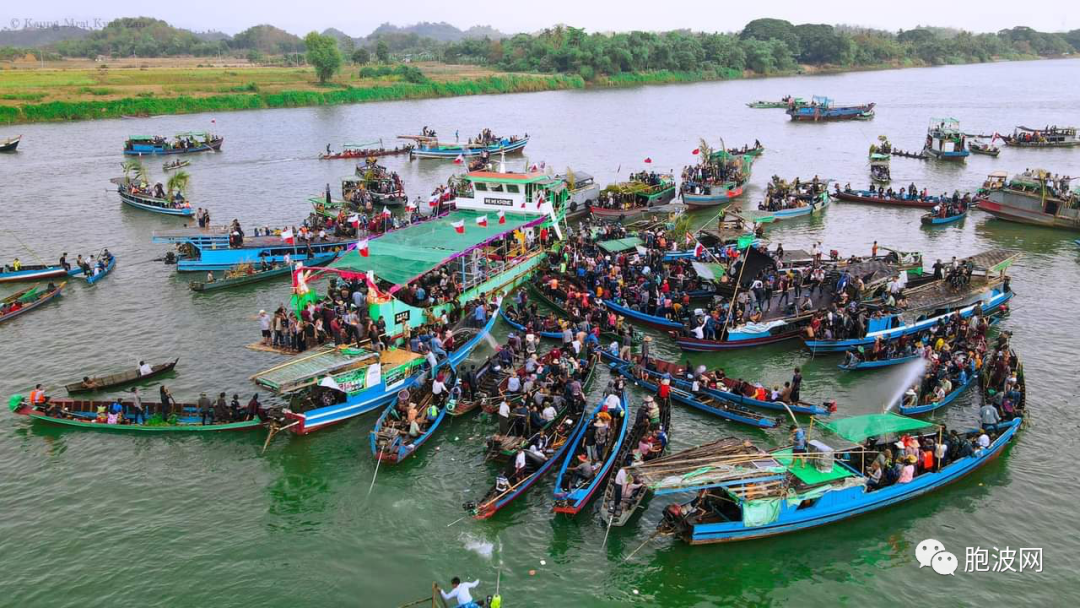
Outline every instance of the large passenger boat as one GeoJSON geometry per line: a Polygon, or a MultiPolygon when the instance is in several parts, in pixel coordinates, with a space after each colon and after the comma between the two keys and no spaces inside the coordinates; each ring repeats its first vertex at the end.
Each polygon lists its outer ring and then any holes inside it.
{"type": "Polygon", "coordinates": [[[162,136],[130,136],[125,143],[123,153],[127,155],[170,155],[196,153],[210,151],[219,151],[225,138],[205,132],[184,132],[176,135],[170,140],[162,136]]]}
{"type": "Polygon", "coordinates": [[[980,193],[977,208],[1003,220],[1048,227],[1080,230],[1080,186],[1073,186],[1069,178],[1053,176],[1045,170],[1034,169],[1007,179],[1001,171],[991,174],[980,193]]]}
{"type": "Polygon", "coordinates": [[[956,161],[962,161],[971,154],[967,148],[966,136],[960,130],[959,121],[953,118],[931,118],[924,147],[924,153],[939,160],[956,161]]]}

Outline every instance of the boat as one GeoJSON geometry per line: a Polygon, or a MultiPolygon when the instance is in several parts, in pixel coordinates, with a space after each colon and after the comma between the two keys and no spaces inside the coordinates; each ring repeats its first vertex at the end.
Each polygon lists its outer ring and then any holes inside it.
{"type": "Polygon", "coordinates": [[[833,198],[844,201],[890,206],[897,206],[930,209],[936,206],[941,202],[941,198],[936,196],[916,197],[909,196],[905,190],[902,194],[890,196],[886,195],[880,190],[841,190],[838,184],[836,188],[831,194],[833,198]]]}
{"type": "Polygon", "coordinates": [[[893,148],[890,153],[893,156],[918,160],[929,160],[930,156],[923,151],[917,153],[913,153],[893,148]]]}
{"type": "Polygon", "coordinates": [[[189,166],[191,163],[191,161],[187,159],[179,159],[169,162],[163,163],[163,171],[167,172],[189,166]]]}
{"type": "Polygon", "coordinates": [[[833,100],[827,97],[819,96],[814,96],[810,104],[788,107],[787,113],[792,121],[805,122],[817,122],[847,120],[867,120],[874,117],[874,103],[851,106],[836,106],[833,100]]]}
{"type": "Polygon", "coordinates": [[[937,160],[954,161],[961,161],[967,158],[970,154],[966,146],[966,137],[959,127],[959,121],[953,118],[931,118],[924,147],[924,153],[937,160]]]}
{"type": "MultiPolygon", "coordinates": [[[[670,439],[671,408],[669,403],[657,403],[660,415],[658,428],[654,428],[647,414],[648,404],[641,404],[635,422],[615,461],[614,470],[630,465],[634,459],[633,455],[642,439],[649,432],[653,430],[664,432],[665,437],[661,442],[659,451],[648,455],[641,455],[642,462],[651,462],[663,457],[670,439]]],[[[610,476],[604,491],[601,512],[607,515],[609,526],[624,526],[635,513],[646,497],[645,487],[641,486],[627,494],[624,494],[617,499],[617,473],[610,476]]],[[[627,479],[628,484],[633,488],[632,479],[627,479]]]]}
{"type": "MultiPolygon", "coordinates": [[[[630,469],[656,495],[689,492],[700,493],[691,503],[668,505],[657,529],[693,545],[747,540],[786,534],[844,520],[924,495],[976,471],[1000,456],[1021,427],[1021,416],[997,425],[987,448],[959,457],[932,471],[921,472],[908,483],[897,483],[873,489],[861,466],[864,441],[876,437],[888,441],[905,434],[936,441],[943,430],[933,423],[892,414],[874,414],[852,417],[821,424],[836,440],[812,440],[806,458],[797,461],[788,449],[766,452],[743,440],[731,438],[721,445],[698,448],[630,469]]],[[[959,435],[969,442],[981,435],[983,430],[975,429],[959,435]]]]}
{"type": "Polygon", "coordinates": [[[415,144],[410,153],[410,159],[440,159],[455,160],[459,158],[469,158],[499,154],[521,153],[529,141],[529,136],[520,137],[516,136],[508,137],[500,137],[492,134],[486,129],[483,140],[476,143],[444,143],[431,136],[397,136],[401,139],[414,140],[415,144]]]}
{"type": "Polygon", "coordinates": [[[846,363],[842,363],[837,366],[841,369],[850,371],[881,368],[901,364],[921,358],[920,353],[904,355],[887,359],[873,360],[862,360],[852,364],[846,363]]]}
{"type": "Polygon", "coordinates": [[[355,237],[343,237],[329,236],[325,239],[314,239],[305,241],[298,237],[280,234],[253,236],[245,235],[240,246],[230,246],[230,228],[224,225],[204,228],[192,227],[155,231],[152,235],[152,242],[158,244],[173,244],[179,252],[176,256],[176,268],[178,272],[228,271],[246,263],[259,268],[263,263],[275,265],[284,264],[287,255],[291,263],[302,262],[308,267],[315,266],[310,262],[317,260],[333,259],[351,245],[357,242],[355,237]]]}
{"type": "Polygon", "coordinates": [[[726,150],[712,152],[703,141],[699,147],[701,162],[696,166],[691,166],[684,169],[684,179],[680,187],[680,195],[684,204],[693,209],[726,205],[743,194],[745,185],[751,177],[753,164],[758,154],[750,153],[736,155],[726,150]]]}
{"type": "Polygon", "coordinates": [[[82,272],[82,269],[74,265],[69,268],[59,265],[26,265],[20,264],[17,270],[13,265],[0,265],[0,283],[35,281],[50,278],[66,276],[74,276],[82,272]]]}
{"type": "Polygon", "coordinates": [[[21,140],[21,135],[16,136],[0,140],[0,152],[15,152],[21,140]]]}
{"type": "Polygon", "coordinates": [[[110,253],[108,255],[108,262],[100,272],[98,272],[96,267],[91,269],[92,274],[83,276],[89,285],[92,285],[104,278],[113,270],[117,262],[117,256],[110,253]]]}
{"type": "Polygon", "coordinates": [[[403,182],[398,174],[379,164],[372,158],[368,158],[362,163],[357,164],[355,170],[355,178],[342,180],[342,198],[359,205],[363,205],[363,198],[370,198],[373,203],[389,206],[402,204],[407,201],[403,182]]]}
{"type": "MultiPolygon", "coordinates": [[[[500,315],[506,324],[520,332],[526,332],[527,328],[521,321],[517,311],[508,304],[500,308],[500,315]]],[[[556,331],[554,327],[550,327],[546,330],[542,328],[533,332],[541,338],[556,340],[561,340],[563,336],[561,329],[556,331]]],[[[554,321],[554,317],[547,317],[546,320],[554,321]]]]}
{"type": "MultiPolygon", "coordinates": [[[[714,397],[703,392],[693,393],[673,386],[670,390],[671,399],[727,420],[757,428],[763,429],[774,428],[777,424],[776,419],[762,415],[737,404],[714,397]]],[[[658,381],[651,381],[647,378],[635,377],[630,367],[624,365],[615,367],[616,372],[630,380],[636,385],[654,394],[659,391],[658,381]]]]}
{"type": "Polygon", "coordinates": [[[983,155],[994,157],[998,157],[1001,151],[999,147],[993,145],[992,141],[988,143],[977,139],[969,142],[969,151],[974,154],[983,155]]]}
{"type": "Polygon", "coordinates": [[[761,156],[765,150],[764,146],[758,141],[756,141],[754,146],[745,145],[741,148],[735,148],[727,149],[727,154],[733,157],[744,156],[744,155],[748,156],[757,157],[761,156]]]}
{"type": "Polygon", "coordinates": [[[1060,127],[1048,125],[1042,129],[1019,126],[1014,129],[1014,133],[1010,136],[1003,136],[1006,145],[1014,147],[1031,148],[1073,147],[1080,145],[1080,138],[1076,127],[1060,127]]]}
{"type": "MultiPolygon", "coordinates": [[[[558,317],[570,321],[565,305],[566,291],[561,288],[556,295],[550,292],[550,285],[544,283],[543,278],[539,281],[530,281],[526,286],[535,299],[548,308],[558,317]]],[[[573,285],[577,291],[588,291],[572,278],[557,272],[549,267],[544,277],[551,276],[556,276],[562,285],[573,285]]],[[[616,330],[600,330],[599,338],[604,341],[621,341],[622,337],[619,333],[617,326],[616,330]]],[[[631,338],[632,344],[638,344],[642,341],[644,336],[639,332],[635,331],[631,338]]],[[[547,335],[547,331],[541,336],[561,340],[562,336],[561,332],[554,336],[547,335]]],[[[591,293],[589,297],[593,297],[591,293]]]]}
{"type": "MultiPolygon", "coordinates": [[[[419,396],[408,390],[398,392],[397,399],[386,408],[370,433],[370,444],[373,456],[376,460],[389,464],[396,464],[415,454],[434,434],[447,414],[448,404],[439,404],[431,391],[433,380],[428,381],[414,390],[419,396]],[[409,422],[406,416],[408,409],[413,407],[417,410],[416,435],[412,435],[409,422]],[[430,416],[429,409],[435,413],[434,417],[430,416]]],[[[452,379],[448,384],[454,384],[452,379]]]]}
{"type": "Polygon", "coordinates": [[[919,415],[935,411],[951,403],[970,387],[976,384],[978,377],[978,371],[967,376],[966,381],[958,386],[957,386],[941,400],[923,404],[918,403],[912,404],[905,403],[902,395],[896,404],[901,415],[909,416],[919,415]]]}
{"type": "Polygon", "coordinates": [[[872,144],[869,151],[869,162],[871,178],[875,183],[886,184],[891,181],[891,175],[890,166],[892,146],[886,137],[883,135],[879,137],[880,145],[876,144],[872,144]]]}
{"type": "Polygon", "coordinates": [[[123,151],[124,155],[168,155],[198,153],[209,151],[219,151],[225,138],[205,132],[185,132],[176,134],[171,141],[164,136],[148,136],[138,135],[130,136],[125,142],[123,151]]]}
{"type": "Polygon", "coordinates": [[[361,144],[344,144],[342,152],[321,153],[317,156],[321,160],[349,159],[362,158],[373,158],[405,154],[410,154],[415,146],[407,144],[388,149],[383,147],[381,139],[377,141],[361,144]],[[371,148],[367,146],[378,144],[379,148],[371,148]]]}
{"type": "Polygon", "coordinates": [[[32,408],[20,394],[11,398],[11,407],[15,414],[27,416],[33,420],[64,427],[111,432],[160,433],[209,433],[253,430],[263,427],[264,422],[261,418],[239,421],[219,422],[203,425],[197,404],[174,404],[170,406],[175,422],[162,421],[162,408],[160,403],[143,401],[142,406],[150,420],[140,423],[132,423],[134,408],[130,400],[118,399],[107,401],[82,400],[59,398],[50,398],[44,407],[32,408]],[[122,423],[112,424],[98,421],[100,411],[107,411],[115,403],[121,403],[124,418],[122,423]]]}
{"type": "Polygon", "coordinates": [[[0,323],[10,320],[37,308],[60,296],[67,282],[63,282],[58,285],[51,284],[45,291],[40,290],[37,285],[7,297],[0,301],[0,323]]]}
{"type": "Polygon", "coordinates": [[[127,177],[110,179],[117,187],[117,191],[123,203],[138,209],[166,215],[190,217],[196,213],[181,191],[167,193],[160,189],[160,183],[156,192],[146,183],[140,183],[127,177]]]}
{"type": "Polygon", "coordinates": [[[962,205],[962,210],[943,217],[937,212],[926,213],[921,216],[921,224],[928,225],[932,226],[941,225],[957,222],[966,218],[970,208],[962,205]]]}
{"type": "Polygon", "coordinates": [[[594,217],[623,220],[640,216],[653,207],[665,205],[674,199],[676,188],[673,176],[654,172],[643,171],[631,175],[629,181],[609,185],[602,190],[597,203],[588,208],[594,217]]]}
{"type": "Polygon", "coordinates": [[[1080,230],[1080,185],[1073,186],[1064,179],[1055,180],[1048,171],[1040,169],[1032,169],[1006,180],[998,171],[991,175],[977,200],[978,208],[1001,220],[1046,227],[1067,229],[1075,231],[1080,230]]]}
{"type": "Polygon", "coordinates": [[[576,436],[564,459],[555,482],[555,501],[554,512],[572,516],[577,514],[586,507],[613,468],[626,438],[629,425],[629,400],[624,389],[621,395],[621,407],[616,413],[608,412],[612,419],[609,436],[601,452],[597,453],[597,467],[595,462],[592,479],[576,481],[571,471],[572,465],[577,465],[580,457],[588,458],[585,443],[585,437],[589,428],[600,415],[603,402],[597,404],[584,423],[586,431],[576,436]]]}
{"type": "Polygon", "coordinates": [[[515,476],[516,470],[514,460],[503,465],[492,488],[488,490],[480,500],[475,502],[467,502],[463,505],[467,513],[477,520],[488,519],[522,495],[546,474],[560,464],[565,457],[567,452],[584,430],[585,416],[572,414],[569,408],[564,408],[563,412],[534,439],[535,444],[541,443],[545,446],[540,454],[532,450],[524,450],[525,466],[521,475],[515,476]]]}
{"type": "Polygon", "coordinates": [[[797,186],[793,184],[789,186],[786,182],[778,181],[774,178],[766,195],[766,199],[758,205],[758,209],[752,209],[742,212],[746,217],[756,223],[768,223],[816,214],[826,209],[830,201],[829,194],[825,183],[800,182],[797,186]]]}
{"type": "MultiPolygon", "coordinates": [[[[289,275],[295,268],[283,264],[270,266],[269,264],[264,271],[261,264],[241,263],[227,270],[224,277],[210,282],[190,282],[189,286],[191,290],[199,292],[214,291],[264,281],[275,277],[289,275]]],[[[319,266],[327,264],[333,261],[338,254],[334,253],[320,256],[308,261],[306,265],[311,266],[319,266]]]]}
{"type": "Polygon", "coordinates": [[[557,175],[556,177],[563,180],[569,190],[569,194],[566,211],[566,219],[573,219],[587,214],[589,210],[600,198],[601,189],[591,174],[579,171],[573,171],[568,168],[566,175],[557,175]]]}
{"type": "Polygon", "coordinates": [[[449,402],[446,409],[449,416],[460,416],[500,401],[499,388],[514,370],[510,367],[504,368],[500,362],[500,352],[497,351],[490,356],[477,368],[471,370],[476,381],[476,385],[469,393],[463,393],[462,397],[456,401],[449,402]]]}
{"type": "Polygon", "coordinates": [[[99,377],[90,377],[78,382],[67,384],[64,389],[70,394],[100,391],[143,381],[163,375],[172,371],[178,362],[179,356],[174,361],[152,365],[150,373],[140,374],[138,369],[135,369],[99,377]]]}
{"type": "Polygon", "coordinates": [[[624,306],[611,299],[603,299],[604,305],[617,314],[621,315],[627,320],[633,323],[665,331],[679,330],[683,328],[684,324],[678,321],[674,321],[664,317],[653,315],[624,306]]]}
{"type": "Polygon", "coordinates": [[[806,101],[801,98],[792,98],[791,96],[787,96],[778,101],[768,101],[760,100],[747,103],[747,106],[754,109],[784,109],[795,106],[805,105],[806,101]]]}

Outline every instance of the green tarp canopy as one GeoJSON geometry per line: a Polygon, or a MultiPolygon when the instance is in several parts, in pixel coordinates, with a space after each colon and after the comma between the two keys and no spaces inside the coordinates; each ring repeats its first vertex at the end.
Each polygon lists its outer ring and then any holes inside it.
{"type": "Polygon", "coordinates": [[[726,275],[726,270],[722,265],[715,263],[704,263],[695,261],[691,263],[694,270],[702,279],[713,281],[717,281],[726,275]]]}
{"type": "Polygon", "coordinates": [[[618,253],[636,248],[638,246],[643,245],[643,241],[637,237],[630,237],[622,239],[617,239],[605,241],[598,243],[598,246],[610,253],[618,253]]]}
{"type": "Polygon", "coordinates": [[[838,464],[834,464],[831,472],[823,472],[818,469],[813,459],[805,459],[800,463],[794,463],[792,450],[790,448],[772,453],[774,458],[783,465],[787,467],[790,472],[806,485],[811,486],[833,481],[855,475],[850,470],[838,464]]]}
{"type": "Polygon", "coordinates": [[[850,417],[821,424],[832,432],[849,441],[859,443],[870,437],[882,435],[896,434],[938,426],[932,423],[891,413],[885,413],[850,417]]]}
{"type": "Polygon", "coordinates": [[[395,285],[403,285],[470,249],[523,226],[545,220],[546,216],[505,213],[505,224],[499,224],[496,212],[481,212],[474,210],[457,210],[439,219],[426,221],[393,231],[369,241],[369,257],[363,257],[357,249],[348,252],[329,266],[345,272],[362,273],[373,271],[376,276],[395,285]],[[464,222],[464,234],[457,233],[452,224],[459,221],[464,222]],[[487,228],[476,224],[476,218],[487,215],[487,228]]]}

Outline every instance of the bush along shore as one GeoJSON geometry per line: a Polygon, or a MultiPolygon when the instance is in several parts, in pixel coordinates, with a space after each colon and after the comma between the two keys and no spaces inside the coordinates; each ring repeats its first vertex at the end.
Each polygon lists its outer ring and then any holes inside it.
{"type": "Polygon", "coordinates": [[[398,82],[362,88],[340,88],[323,91],[291,91],[245,94],[241,93],[206,96],[136,97],[102,101],[61,101],[15,106],[0,106],[0,124],[7,124],[117,118],[125,116],[142,116],[330,105],[488,94],[516,93],[585,88],[585,81],[579,76],[553,75],[497,75],[483,78],[445,82],[416,83],[398,82]]]}

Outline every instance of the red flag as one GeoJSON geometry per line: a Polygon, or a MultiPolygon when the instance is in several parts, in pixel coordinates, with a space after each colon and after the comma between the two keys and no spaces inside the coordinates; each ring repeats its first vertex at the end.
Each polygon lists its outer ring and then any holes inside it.
{"type": "Polygon", "coordinates": [[[686,245],[689,245],[692,241],[692,239],[689,233],[686,233],[685,237],[685,241],[686,245]]]}
{"type": "Polygon", "coordinates": [[[363,240],[358,242],[357,249],[362,257],[369,257],[369,243],[367,238],[363,240]]]}
{"type": "Polygon", "coordinates": [[[388,208],[384,207],[384,209],[382,213],[382,216],[388,218],[392,216],[392,212],[388,208]]]}
{"type": "Polygon", "coordinates": [[[498,223],[501,224],[505,224],[506,220],[505,217],[505,213],[501,210],[500,210],[497,215],[498,215],[498,223]]]}
{"type": "Polygon", "coordinates": [[[699,242],[698,242],[695,247],[694,254],[694,258],[699,257],[704,253],[705,249],[703,245],[699,242]]]}
{"type": "Polygon", "coordinates": [[[465,232],[464,221],[451,222],[451,224],[457,233],[462,234],[465,232]]]}
{"type": "Polygon", "coordinates": [[[699,148],[695,148],[692,152],[693,155],[697,155],[700,154],[700,150],[699,148]]]}
{"type": "Polygon", "coordinates": [[[487,227],[488,225],[488,220],[486,215],[475,218],[477,225],[478,225],[482,227],[487,227]]]}
{"type": "Polygon", "coordinates": [[[295,243],[294,234],[290,229],[286,229],[281,233],[281,237],[286,243],[291,245],[295,243]]]}
{"type": "Polygon", "coordinates": [[[459,154],[454,160],[453,162],[456,164],[463,164],[464,160],[463,154],[459,154]]]}
{"type": "Polygon", "coordinates": [[[431,199],[429,199],[429,206],[431,207],[435,207],[438,205],[439,201],[439,196],[437,195],[433,195],[431,199]]]}
{"type": "Polygon", "coordinates": [[[545,197],[543,191],[539,191],[537,195],[537,207],[538,209],[542,207],[542,205],[546,202],[545,197]]]}
{"type": "Polygon", "coordinates": [[[360,221],[359,215],[355,214],[353,214],[353,215],[349,217],[347,221],[353,225],[355,227],[359,227],[360,221]]]}
{"type": "Polygon", "coordinates": [[[645,163],[650,164],[652,163],[652,161],[651,157],[647,157],[644,161],[645,163]]]}

